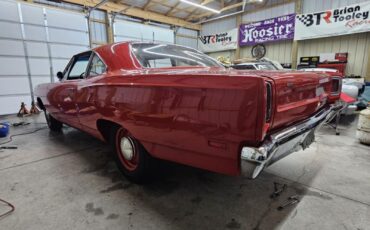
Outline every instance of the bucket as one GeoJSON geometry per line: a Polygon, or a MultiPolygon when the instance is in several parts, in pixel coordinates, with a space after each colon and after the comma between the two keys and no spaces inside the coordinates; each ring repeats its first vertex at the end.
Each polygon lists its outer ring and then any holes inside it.
{"type": "Polygon", "coordinates": [[[2,137],[6,137],[8,135],[9,131],[9,124],[7,123],[0,123],[0,138],[2,137]]]}

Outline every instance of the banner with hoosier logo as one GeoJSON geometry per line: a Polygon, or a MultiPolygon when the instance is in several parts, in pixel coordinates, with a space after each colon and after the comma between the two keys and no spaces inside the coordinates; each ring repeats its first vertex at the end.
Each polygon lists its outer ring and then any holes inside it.
{"type": "Polygon", "coordinates": [[[296,15],[295,26],[295,33],[294,40],[302,40],[316,38],[333,36],[357,33],[370,31],[370,20],[369,16],[370,8],[370,1],[365,2],[335,9],[328,10],[320,12],[296,15]]]}
{"type": "Polygon", "coordinates": [[[237,28],[236,28],[229,31],[215,34],[207,35],[203,35],[199,37],[198,48],[203,52],[209,52],[220,51],[236,49],[237,47],[237,28]]]}
{"type": "Polygon", "coordinates": [[[239,46],[249,45],[253,45],[261,43],[272,42],[290,39],[291,41],[294,37],[295,14],[290,14],[282,16],[252,23],[240,25],[239,34],[239,46]]]}

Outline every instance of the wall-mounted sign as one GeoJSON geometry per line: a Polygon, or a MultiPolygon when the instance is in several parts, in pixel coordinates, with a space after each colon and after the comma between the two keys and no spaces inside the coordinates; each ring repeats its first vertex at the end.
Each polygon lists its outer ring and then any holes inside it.
{"type": "Polygon", "coordinates": [[[253,45],[261,43],[271,42],[290,39],[294,39],[294,34],[295,14],[292,14],[269,19],[253,23],[240,25],[239,32],[239,45],[242,46],[249,45],[253,45]]]}
{"type": "Polygon", "coordinates": [[[295,30],[295,40],[300,40],[332,36],[356,33],[370,31],[370,20],[369,16],[370,8],[370,1],[366,2],[352,5],[340,8],[333,9],[325,11],[313,13],[296,15],[295,30]]]}
{"type": "Polygon", "coordinates": [[[198,48],[203,52],[211,52],[229,50],[236,49],[237,47],[237,28],[236,28],[229,31],[225,32],[208,35],[203,35],[199,37],[198,48]]]}

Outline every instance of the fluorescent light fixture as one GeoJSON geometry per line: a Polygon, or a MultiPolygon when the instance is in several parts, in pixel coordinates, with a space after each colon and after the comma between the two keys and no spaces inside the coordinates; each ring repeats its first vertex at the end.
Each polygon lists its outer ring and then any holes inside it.
{"type": "Polygon", "coordinates": [[[201,8],[205,10],[207,10],[213,12],[217,14],[221,13],[221,11],[213,9],[209,7],[196,3],[186,0],[181,0],[181,2],[191,5],[196,7],[201,8]]]}

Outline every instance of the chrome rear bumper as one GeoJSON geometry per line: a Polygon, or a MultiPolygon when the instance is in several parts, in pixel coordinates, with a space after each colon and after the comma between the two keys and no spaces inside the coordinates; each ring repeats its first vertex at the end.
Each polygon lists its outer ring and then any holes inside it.
{"type": "Polygon", "coordinates": [[[274,133],[267,137],[261,146],[257,148],[245,146],[241,151],[241,174],[252,179],[256,178],[265,167],[275,162],[292,153],[308,147],[314,140],[314,132],[319,129],[322,124],[333,116],[340,107],[336,106],[332,106],[330,107],[324,108],[319,111],[313,116],[302,122],[278,132],[274,133]]]}

